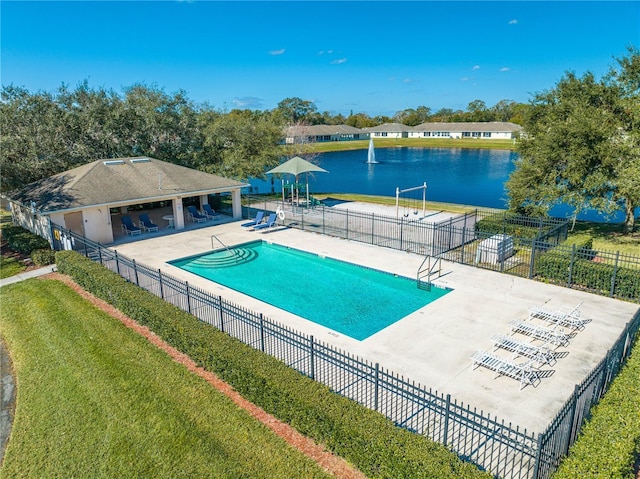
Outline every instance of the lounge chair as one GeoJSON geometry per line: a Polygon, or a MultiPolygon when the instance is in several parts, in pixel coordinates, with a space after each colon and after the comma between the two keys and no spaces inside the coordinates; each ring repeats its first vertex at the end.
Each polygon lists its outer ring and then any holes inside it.
{"type": "Polygon", "coordinates": [[[522,363],[515,363],[514,361],[483,351],[478,351],[471,356],[475,368],[482,366],[494,371],[494,379],[501,375],[505,375],[520,381],[520,390],[529,385],[536,387],[540,382],[540,376],[538,371],[532,368],[532,360],[522,363]]]}
{"type": "Polygon", "coordinates": [[[575,330],[582,330],[589,321],[590,320],[581,319],[579,309],[583,302],[571,309],[566,307],[558,310],[554,310],[543,306],[535,306],[528,309],[530,318],[536,318],[541,319],[552,324],[561,326],[575,330]]]}
{"type": "Polygon", "coordinates": [[[547,344],[552,344],[555,346],[567,346],[570,340],[573,336],[570,334],[566,334],[561,331],[558,331],[555,326],[550,328],[533,324],[531,322],[514,320],[510,322],[510,326],[513,333],[518,333],[532,337],[534,339],[540,340],[547,344]]]}
{"type": "Polygon", "coordinates": [[[215,221],[221,219],[221,218],[220,214],[215,212],[211,207],[209,204],[203,204],[202,207],[203,212],[205,216],[209,219],[209,218],[215,221]]]}
{"type": "Polygon", "coordinates": [[[255,219],[251,221],[241,224],[242,227],[251,227],[255,226],[259,224],[263,221],[264,216],[264,212],[263,211],[259,211],[256,215],[255,219]]]}
{"type": "Polygon", "coordinates": [[[266,222],[262,223],[259,224],[253,227],[254,232],[255,231],[259,231],[268,229],[274,226],[276,221],[277,217],[276,213],[271,213],[268,218],[266,222]]]}
{"type": "Polygon", "coordinates": [[[151,221],[147,213],[144,213],[139,215],[139,223],[143,230],[150,232],[158,231],[159,227],[151,221]]]}
{"type": "Polygon", "coordinates": [[[198,223],[205,222],[207,221],[207,217],[198,212],[195,206],[189,206],[187,207],[188,211],[188,215],[191,220],[198,223]]]}
{"type": "Polygon", "coordinates": [[[499,334],[492,337],[495,349],[503,349],[512,352],[515,357],[520,356],[531,359],[539,365],[547,364],[552,365],[556,363],[556,354],[548,347],[544,344],[540,346],[532,344],[531,342],[520,341],[512,336],[508,336],[499,334]]]}
{"type": "Polygon", "coordinates": [[[132,236],[141,234],[141,228],[138,227],[134,225],[130,217],[128,216],[122,216],[121,219],[122,224],[121,226],[123,231],[132,236]]]}

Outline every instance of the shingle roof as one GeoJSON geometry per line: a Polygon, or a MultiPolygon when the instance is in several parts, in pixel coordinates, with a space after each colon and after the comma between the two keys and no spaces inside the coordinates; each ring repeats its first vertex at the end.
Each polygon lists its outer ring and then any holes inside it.
{"type": "Polygon", "coordinates": [[[416,126],[411,129],[414,131],[436,131],[459,132],[507,132],[522,131],[522,126],[509,122],[428,122],[416,126]]]}
{"type": "Polygon", "coordinates": [[[109,204],[157,201],[179,196],[190,196],[229,191],[246,186],[244,183],[155,159],[145,157],[98,160],[38,181],[30,184],[8,196],[12,199],[29,206],[34,202],[36,209],[46,213],[109,204]]]}
{"type": "Polygon", "coordinates": [[[296,127],[289,127],[287,130],[287,136],[310,136],[325,135],[356,134],[362,133],[362,130],[348,125],[308,125],[310,126],[296,127]]]}
{"type": "Polygon", "coordinates": [[[384,124],[373,127],[365,128],[364,127],[363,131],[372,132],[404,132],[412,130],[412,128],[406,125],[398,123],[386,123],[384,124]]]}

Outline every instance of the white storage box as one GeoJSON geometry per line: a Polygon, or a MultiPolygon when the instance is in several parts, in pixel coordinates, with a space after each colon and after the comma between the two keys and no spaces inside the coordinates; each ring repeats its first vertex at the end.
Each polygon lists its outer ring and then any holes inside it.
{"type": "Polygon", "coordinates": [[[513,241],[512,237],[504,234],[498,234],[480,242],[478,246],[476,257],[476,263],[497,263],[503,261],[513,255],[513,241]]]}

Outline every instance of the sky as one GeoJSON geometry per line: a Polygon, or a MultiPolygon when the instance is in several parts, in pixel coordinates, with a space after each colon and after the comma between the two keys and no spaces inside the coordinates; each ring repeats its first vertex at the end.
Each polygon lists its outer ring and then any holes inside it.
{"type": "Polygon", "coordinates": [[[295,97],[314,102],[319,111],[347,115],[354,113],[391,116],[399,111],[424,105],[434,112],[442,108],[466,110],[471,101],[480,100],[490,107],[503,100],[527,103],[536,94],[553,88],[567,71],[582,75],[588,71],[601,78],[619,58],[627,55],[627,46],[640,47],[640,1],[537,1],[446,1],[263,1],[92,1],[46,2],[1,0],[0,5],[0,79],[3,86],[15,85],[33,92],[54,92],[63,84],[73,89],[86,79],[90,87],[112,89],[121,94],[136,83],[156,87],[170,94],[183,90],[195,104],[207,103],[217,109],[273,109],[285,98],[295,97]]]}

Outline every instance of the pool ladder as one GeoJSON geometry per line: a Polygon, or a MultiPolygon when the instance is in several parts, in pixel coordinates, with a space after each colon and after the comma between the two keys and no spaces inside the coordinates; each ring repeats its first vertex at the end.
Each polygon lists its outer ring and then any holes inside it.
{"type": "Polygon", "coordinates": [[[214,238],[221,245],[233,256],[234,256],[236,263],[239,259],[238,253],[234,250],[232,250],[224,243],[214,234],[212,234],[210,239],[211,239],[212,250],[213,249],[215,249],[214,242],[214,238]]]}
{"type": "Polygon", "coordinates": [[[440,276],[442,271],[441,264],[441,258],[438,256],[427,255],[419,267],[416,275],[418,288],[430,291],[431,289],[431,281],[432,275],[437,274],[436,278],[440,276]],[[427,281],[424,281],[425,277],[427,281]]]}

